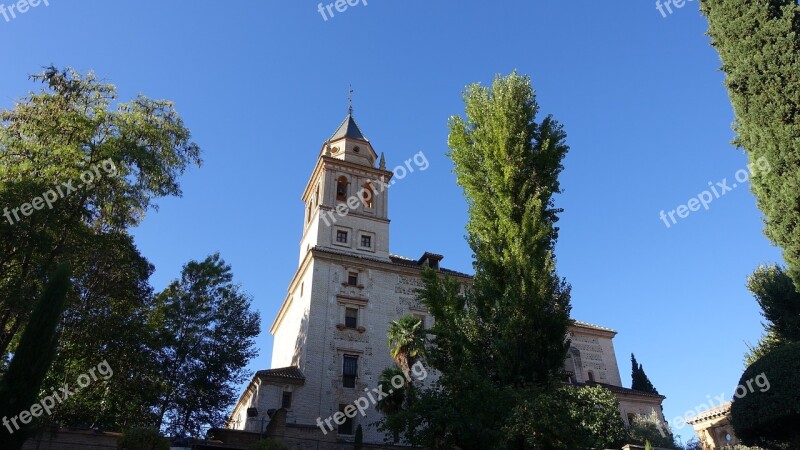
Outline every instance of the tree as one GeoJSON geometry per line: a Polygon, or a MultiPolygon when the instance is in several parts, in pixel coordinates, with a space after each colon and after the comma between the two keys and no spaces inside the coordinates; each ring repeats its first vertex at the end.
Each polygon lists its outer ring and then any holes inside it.
{"type": "Polygon", "coordinates": [[[631,354],[632,372],[632,383],[631,388],[635,390],[656,394],[658,394],[658,392],[649,379],[643,369],[642,365],[638,363],[633,353],[631,354]]]}
{"type": "Polygon", "coordinates": [[[800,297],[791,279],[782,267],[778,265],[762,265],[748,278],[747,287],[756,299],[762,311],[762,315],[767,322],[763,324],[765,332],[756,347],[750,347],[745,359],[748,366],[771,351],[787,343],[800,341],[800,297]]]}
{"type": "Polygon", "coordinates": [[[740,379],[735,398],[731,407],[731,422],[737,436],[743,444],[773,449],[800,449],[800,433],[796,425],[800,420],[800,407],[797,400],[800,389],[800,380],[797,376],[800,371],[800,341],[781,346],[757,360],[746,369],[740,379]]]}
{"type": "Polygon", "coordinates": [[[800,8],[795,0],[701,0],[701,10],[709,22],[708,34],[721,59],[726,84],[735,114],[735,130],[738,135],[734,143],[746,151],[752,167],[757,168],[752,177],[752,189],[757,198],[757,203],[765,217],[765,235],[783,250],[783,256],[788,265],[788,272],[796,288],[800,289],[800,210],[797,206],[800,201],[800,147],[796,144],[800,138],[800,80],[796,75],[800,70],[800,8]]]}
{"type": "Polygon", "coordinates": [[[215,253],[201,262],[191,261],[184,266],[181,277],[156,296],[156,308],[152,318],[154,329],[159,330],[158,364],[163,388],[156,408],[159,428],[165,429],[169,434],[201,436],[206,428],[224,425],[226,409],[236,400],[236,387],[245,380],[244,366],[256,355],[254,339],[259,333],[259,318],[257,313],[250,311],[251,300],[232,281],[232,269],[215,253]]]}
{"type": "Polygon", "coordinates": [[[524,424],[515,418],[525,418],[530,405],[556,405],[554,390],[558,389],[569,344],[566,338],[570,319],[569,285],[558,277],[555,267],[554,245],[558,235],[556,209],[552,197],[560,192],[558,177],[567,148],[562,127],[549,116],[537,122],[538,106],[528,78],[514,73],[505,77],[497,76],[490,87],[471,85],[465,91],[466,117],[451,117],[449,143],[458,183],[464,190],[469,208],[468,241],[474,253],[476,273],[471,287],[464,287],[429,268],[424,271],[420,298],[435,319],[434,327],[426,332],[434,336],[426,353],[426,361],[442,374],[436,386],[422,390],[410,407],[402,432],[407,442],[433,449],[459,447],[466,450],[489,448],[525,448],[531,434],[546,427],[538,420],[524,424]]]}
{"type": "Polygon", "coordinates": [[[389,346],[391,355],[405,376],[406,380],[411,380],[410,370],[413,365],[424,355],[425,345],[425,332],[419,319],[411,315],[407,315],[390,323],[387,332],[387,345],[389,346]]]}
{"type": "Polygon", "coordinates": [[[49,67],[31,79],[44,84],[44,89],[18,101],[13,109],[0,112],[0,199],[5,208],[0,219],[0,357],[8,355],[44,286],[43,281],[59,260],[69,262],[78,281],[83,277],[78,271],[92,255],[90,242],[99,235],[109,232],[119,232],[139,223],[158,197],[181,195],[178,178],[189,165],[200,164],[199,149],[170,102],[138,96],[135,100],[112,107],[117,92],[113,85],[99,82],[92,73],[82,76],[73,70],[49,67]],[[47,206],[26,217],[13,209],[42,196],[51,199],[47,206]]]}
{"type": "Polygon", "coordinates": [[[33,409],[32,405],[39,403],[39,393],[44,379],[53,360],[59,333],[58,324],[63,311],[70,283],[69,268],[65,265],[60,265],[47,282],[42,296],[35,308],[17,346],[17,350],[0,382],[0,415],[4,422],[4,427],[0,428],[0,441],[5,449],[11,450],[20,449],[31,433],[32,425],[25,426],[26,421],[20,417],[23,413],[33,409]],[[10,425],[6,425],[6,418],[12,419],[11,423],[16,423],[14,419],[18,419],[23,424],[21,428],[12,430],[10,425]]]}
{"type": "Polygon", "coordinates": [[[666,424],[662,422],[655,411],[651,411],[651,413],[646,415],[639,414],[635,415],[628,429],[628,437],[629,443],[640,445],[644,445],[649,442],[656,447],[675,449],[679,447],[675,442],[673,435],[666,424]]]}

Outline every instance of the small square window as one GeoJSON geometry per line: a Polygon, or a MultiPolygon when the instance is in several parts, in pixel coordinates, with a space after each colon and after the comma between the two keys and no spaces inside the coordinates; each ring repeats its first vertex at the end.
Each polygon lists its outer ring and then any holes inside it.
{"type": "Polygon", "coordinates": [[[357,286],[358,284],[358,273],[356,272],[349,272],[348,275],[348,285],[351,286],[357,286]]]}
{"type": "Polygon", "coordinates": [[[282,408],[288,409],[291,408],[292,398],[292,392],[286,391],[285,390],[282,394],[282,402],[281,404],[282,408]]]}
{"type": "Polygon", "coordinates": [[[367,235],[362,235],[361,238],[361,246],[367,248],[371,248],[371,236],[367,235]]]}
{"type": "Polygon", "coordinates": [[[342,375],[343,387],[348,388],[355,388],[355,382],[357,377],[358,369],[358,356],[344,355],[343,358],[343,370],[342,375]]]}
{"type": "MultiPolygon", "coordinates": [[[[345,416],[345,420],[343,424],[339,425],[337,430],[338,434],[345,435],[353,435],[353,418],[345,416]]],[[[347,405],[343,404],[339,404],[339,412],[343,413],[347,405]]]]}
{"type": "Polygon", "coordinates": [[[348,328],[357,328],[358,324],[358,308],[349,308],[349,307],[345,309],[345,326],[348,328]]]}
{"type": "Polygon", "coordinates": [[[337,229],[336,240],[339,243],[344,243],[344,244],[348,243],[348,231],[338,230],[337,229]]]}

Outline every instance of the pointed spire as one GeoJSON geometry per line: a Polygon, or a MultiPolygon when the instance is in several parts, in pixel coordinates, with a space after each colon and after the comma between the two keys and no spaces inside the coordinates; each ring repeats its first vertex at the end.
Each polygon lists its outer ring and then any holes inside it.
{"type": "Polygon", "coordinates": [[[348,115],[341,124],[335,133],[330,137],[328,141],[336,141],[343,138],[350,138],[368,141],[357,125],[352,115],[348,115]]]}
{"type": "Polygon", "coordinates": [[[380,157],[379,168],[382,170],[386,170],[386,166],[384,154],[382,151],[380,157]]]}

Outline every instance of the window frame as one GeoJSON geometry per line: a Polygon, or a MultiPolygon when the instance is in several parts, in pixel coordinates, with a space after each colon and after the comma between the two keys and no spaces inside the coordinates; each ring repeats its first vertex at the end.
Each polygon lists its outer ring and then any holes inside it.
{"type": "Polygon", "coordinates": [[[358,364],[359,356],[351,354],[344,353],[342,356],[342,387],[348,389],[355,389],[356,387],[358,376],[358,364]],[[351,371],[355,373],[349,373],[347,361],[353,361],[355,362],[351,365],[355,368],[351,371]],[[349,386],[350,383],[353,386],[349,386]]]}

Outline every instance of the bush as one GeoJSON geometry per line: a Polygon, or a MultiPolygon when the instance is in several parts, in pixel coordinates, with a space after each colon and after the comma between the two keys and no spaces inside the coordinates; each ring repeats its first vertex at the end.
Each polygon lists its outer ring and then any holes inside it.
{"type": "Polygon", "coordinates": [[[746,387],[749,380],[753,389],[747,389],[747,393],[739,398],[734,399],[731,409],[731,422],[737,436],[743,444],[771,448],[800,448],[800,429],[796,426],[800,421],[800,376],[800,343],[792,343],[780,347],[766,354],[747,368],[739,381],[739,385],[746,387]]]}
{"type": "Polygon", "coordinates": [[[667,425],[661,422],[656,412],[652,411],[650,415],[635,415],[629,428],[628,433],[630,443],[638,445],[644,445],[648,442],[654,447],[674,449],[678,447],[675,442],[672,434],[667,425]]]}
{"type": "Polygon", "coordinates": [[[273,439],[265,439],[267,440],[262,440],[250,445],[247,450],[290,450],[285,445],[278,441],[273,439]]]}
{"type": "Polygon", "coordinates": [[[151,428],[133,428],[124,432],[118,441],[117,448],[120,450],[169,450],[170,447],[168,441],[162,436],[158,430],[151,428]]]}

